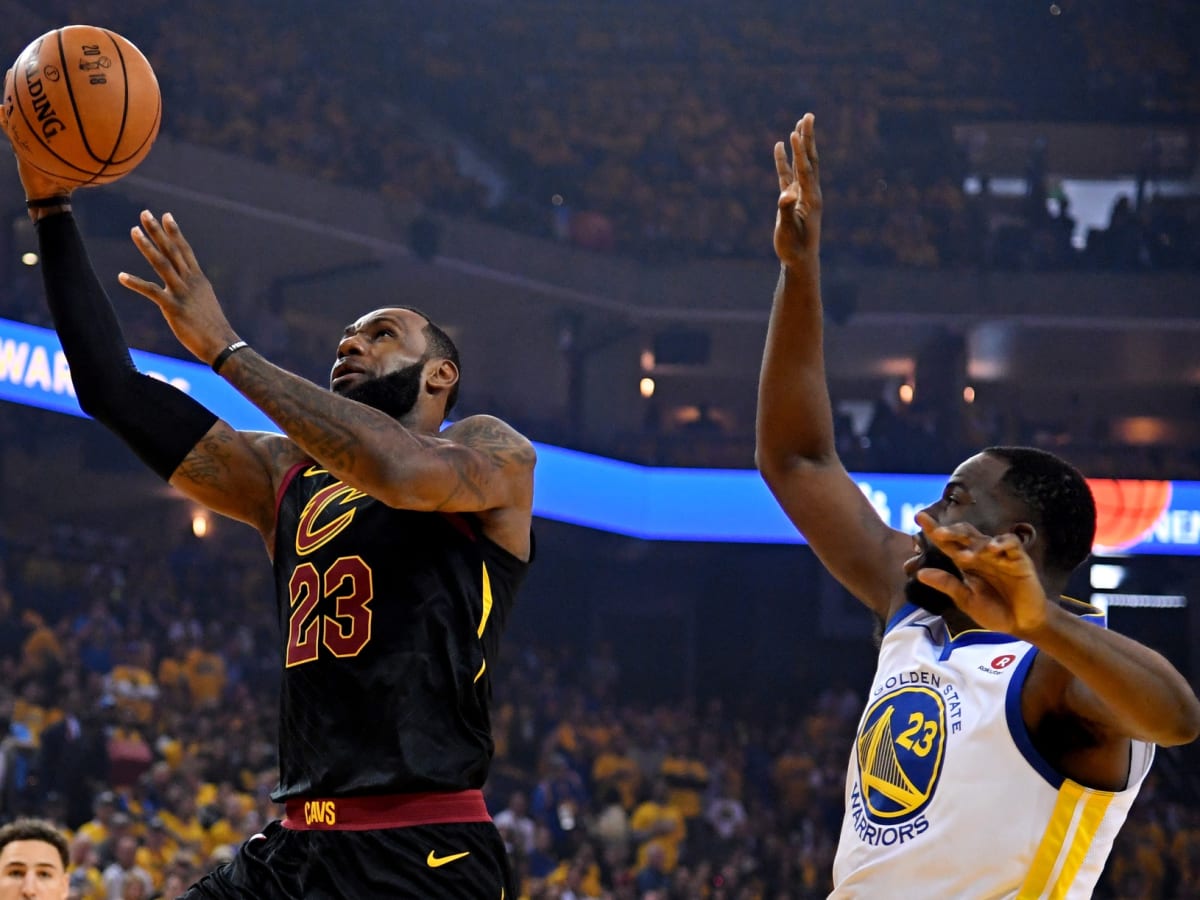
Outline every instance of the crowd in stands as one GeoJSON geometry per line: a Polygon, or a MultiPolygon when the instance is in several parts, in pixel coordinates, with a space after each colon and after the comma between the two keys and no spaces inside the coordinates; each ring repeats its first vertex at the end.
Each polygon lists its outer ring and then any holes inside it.
{"type": "MultiPolygon", "coordinates": [[[[831,206],[823,237],[829,259],[859,265],[1138,268],[1195,266],[1200,259],[1200,203],[1178,204],[1138,192],[1078,249],[1069,241],[1070,211],[1044,201],[1054,186],[1033,184],[1027,207],[997,212],[987,195],[964,192],[969,162],[950,131],[960,121],[1003,120],[1150,123],[1186,121],[1200,112],[1200,36],[1187,0],[1132,4],[1118,0],[1069,6],[915,3],[901,17],[887,0],[800,9],[776,2],[741,7],[711,0],[686,4],[615,2],[587,8],[545,0],[493,3],[457,0],[432,5],[363,3],[330,14],[317,3],[242,6],[222,0],[197,0],[165,10],[150,0],[135,0],[87,15],[133,37],[158,67],[165,102],[164,130],[173,136],[451,213],[484,216],[505,225],[597,249],[668,261],[703,256],[758,258],[771,253],[762,228],[776,190],[769,149],[805,109],[818,112],[825,188],[831,206]],[[465,164],[467,152],[484,165],[465,164]]],[[[46,23],[74,20],[73,3],[44,3],[46,23]]]]}
{"type": "MultiPolygon", "coordinates": [[[[29,528],[7,535],[0,572],[0,822],[26,812],[50,817],[69,832],[74,900],[166,899],[232,853],[238,844],[282,812],[268,797],[276,776],[273,745],[278,675],[266,562],[233,544],[214,551],[192,540],[156,547],[78,528],[59,526],[43,534],[29,528]]],[[[486,793],[528,900],[802,900],[825,897],[840,823],[846,763],[862,701],[854,687],[832,685],[782,698],[666,697],[652,704],[622,666],[622,647],[587,639],[549,646],[517,612],[494,687],[495,760],[486,793]]],[[[1147,900],[1188,896],[1200,882],[1200,819],[1194,782],[1160,780],[1187,767],[1159,762],[1120,837],[1098,897],[1147,900]]]]}
{"type": "MultiPolygon", "coordinates": [[[[18,52],[25,32],[67,21],[98,21],[135,39],[155,64],[164,94],[164,133],[330,181],[376,189],[397,202],[490,221],[601,251],[674,261],[704,256],[769,259],[769,213],[776,189],[768,150],[804,109],[818,112],[826,203],[822,254],[831,265],[1152,271],[1200,265],[1200,202],[1156,194],[1153,164],[1141,173],[1137,189],[1115,199],[1106,225],[1080,236],[1067,194],[1045,178],[1043,148],[1030,148],[1026,197],[995,198],[951,133],[956,122],[1009,120],[1153,124],[1191,122],[1200,110],[1200,25],[1187,0],[1072,4],[1054,12],[1044,6],[913,3],[901,18],[887,0],[798,9],[775,1],[745,9],[711,0],[685,4],[616,2],[586,8],[545,0],[500,3],[454,0],[432,5],[361,3],[332,14],[310,0],[282,6],[191,0],[166,9],[151,0],[80,9],[65,0],[49,0],[36,10],[13,8],[10,52],[18,52]],[[978,193],[964,190],[972,173],[982,179],[978,193]]],[[[994,408],[961,428],[939,420],[964,415],[959,409],[925,412],[894,406],[880,411],[869,435],[841,430],[846,463],[862,470],[940,471],[988,442],[1023,442],[1061,451],[1093,476],[1200,478],[1200,459],[1193,448],[1135,448],[994,408]]],[[[748,467],[753,453],[750,436],[718,429],[628,434],[589,449],[642,463],[748,467]]],[[[320,380],[326,334],[311,355],[312,336],[290,333],[278,311],[255,299],[237,315],[257,345],[283,366],[320,380]]],[[[0,316],[48,325],[36,271],[10,265],[13,286],[0,296],[0,316]]],[[[174,355],[179,351],[149,304],[128,304],[121,315],[131,345],[174,355]]],[[[554,441],[556,423],[535,422],[529,433],[554,441]]]]}
{"type": "MultiPolygon", "coordinates": [[[[986,191],[966,193],[967,164],[949,129],[956,120],[1023,118],[1173,122],[1200,114],[1200,26],[1188,0],[1069,4],[1065,15],[1013,11],[1012,5],[915,3],[901,20],[888,0],[805,8],[772,2],[747,10],[709,0],[687,4],[519,2],[359,3],[337,10],[306,0],[283,5],[128,0],[109,9],[46,0],[36,22],[95,21],[134,38],[155,64],[163,88],[166,134],[455,215],[469,215],[579,246],[666,262],[697,257],[765,258],[772,252],[764,230],[776,189],[768,150],[805,109],[818,112],[827,201],[826,255],[833,264],[944,267],[1159,269],[1198,265],[1200,208],[1141,193],[1114,204],[1109,224],[1076,248],[1071,210],[1051,184],[1035,183],[1026,202],[996,218],[986,191]],[[463,171],[464,146],[487,164],[463,171]]],[[[71,832],[74,900],[172,897],[281,811],[271,800],[278,673],[267,570],[258,558],[202,567],[188,543],[156,555],[112,537],[65,528],[42,535],[11,533],[0,571],[0,820],[28,812],[51,817],[71,832]]],[[[542,646],[532,632],[509,644],[495,687],[496,758],[487,794],[530,899],[797,900],[825,896],[841,812],[845,765],[862,698],[834,688],[772,709],[733,708],[724,697],[646,704],[621,672],[620,650],[542,646]]],[[[941,470],[998,437],[1065,450],[1092,476],[1197,477],[1195,451],[1168,457],[1061,444],[1062,434],[1036,423],[960,428],[961,445],[925,413],[889,405],[864,436],[840,422],[839,450],[852,470],[941,470]]],[[[1151,778],[1120,837],[1098,897],[1179,898],[1200,883],[1200,798],[1151,778]]],[[[5,293],[3,315],[46,324],[34,271],[19,271],[28,284],[5,293]]],[[[131,343],[149,348],[165,336],[155,313],[129,317],[131,343]]],[[[727,440],[730,465],[750,466],[749,440],[727,440]]],[[[658,443],[622,455],[681,464],[658,443]]],[[[33,35],[9,31],[10,58],[33,35]]],[[[713,465],[719,433],[694,463],[713,465]]]]}

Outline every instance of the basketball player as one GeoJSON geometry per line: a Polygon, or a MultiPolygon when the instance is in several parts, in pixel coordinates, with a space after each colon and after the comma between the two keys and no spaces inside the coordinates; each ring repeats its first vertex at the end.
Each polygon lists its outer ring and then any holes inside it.
{"type": "Polygon", "coordinates": [[[70,191],[17,164],[38,235],[47,299],[69,363],[81,407],[121,437],[149,467],[188,497],[259,530],[273,559],[284,664],[279,741],[280,783],[273,797],[286,804],[286,817],[242,845],[234,860],[198,882],[185,898],[478,898],[516,898],[502,839],[492,823],[481,793],[493,748],[489,720],[490,670],[514,597],[532,556],[531,515],[535,454],[531,443],[498,418],[473,415],[439,431],[459,389],[459,355],[449,337],[422,313],[409,308],[378,308],[349,324],[338,342],[328,391],[274,366],[238,338],[173,216],[142,213],[132,238],[162,283],[122,274],[120,283],[155,302],[182,345],[216,370],[276,422],[284,434],[237,432],[185,394],[135,371],[111,304],[93,271],[71,212],[70,191]]]}
{"type": "Polygon", "coordinates": [[[878,667],[850,760],[843,827],[834,866],[834,897],[885,897],[903,893],[936,897],[1090,897],[1113,841],[1150,765],[1154,746],[1190,743],[1200,732],[1200,703],[1180,674],[1159,653],[1106,629],[1097,609],[1060,596],[1071,573],[1088,556],[1094,535],[1096,508],[1080,473],[1051,454],[1028,448],[990,448],[965,461],[954,471],[940,499],[917,515],[917,537],[887,527],[849,476],[835,453],[833,422],[824,372],[818,250],[822,207],[813,117],[806,114],[785,144],[775,146],[780,195],[774,242],[782,267],[767,334],[758,399],[757,463],[773,494],[829,571],[879,618],[883,628],[878,667]]]}
{"type": "Polygon", "coordinates": [[[68,873],[69,849],[66,839],[50,822],[39,819],[22,818],[0,828],[0,900],[67,900],[70,890],[68,873]]]}

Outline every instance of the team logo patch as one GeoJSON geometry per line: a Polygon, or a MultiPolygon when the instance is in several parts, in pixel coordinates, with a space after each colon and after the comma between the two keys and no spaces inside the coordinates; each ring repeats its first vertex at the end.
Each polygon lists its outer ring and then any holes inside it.
{"type": "Polygon", "coordinates": [[[299,556],[305,556],[325,545],[350,525],[357,511],[359,501],[367,495],[340,482],[334,483],[316,492],[307,502],[301,514],[295,539],[296,551],[299,556]],[[335,516],[325,515],[327,507],[332,507],[336,510],[342,507],[350,507],[335,516]]]}
{"type": "Polygon", "coordinates": [[[856,753],[863,799],[868,817],[879,824],[894,824],[907,821],[921,813],[933,796],[942,769],[946,732],[946,708],[942,697],[934,690],[921,686],[907,686],[883,695],[871,705],[864,718],[857,738],[856,753]]]}

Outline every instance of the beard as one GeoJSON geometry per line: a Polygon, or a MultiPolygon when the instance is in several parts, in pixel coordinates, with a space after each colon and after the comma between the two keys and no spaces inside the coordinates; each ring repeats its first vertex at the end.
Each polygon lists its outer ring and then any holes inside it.
{"type": "MultiPolygon", "coordinates": [[[[944,617],[946,613],[957,608],[948,595],[919,581],[914,575],[905,583],[905,596],[908,601],[932,614],[944,617]]],[[[948,556],[935,547],[926,546],[921,567],[941,570],[961,579],[962,574],[948,556]]]]}
{"type": "Polygon", "coordinates": [[[389,374],[363,381],[339,392],[342,396],[362,403],[383,412],[393,418],[399,419],[411,411],[415,405],[421,390],[421,378],[424,362],[417,362],[389,374]]]}

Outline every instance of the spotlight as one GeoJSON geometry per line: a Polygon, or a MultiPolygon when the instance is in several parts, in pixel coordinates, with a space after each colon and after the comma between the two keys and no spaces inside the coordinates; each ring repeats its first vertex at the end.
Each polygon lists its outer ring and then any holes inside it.
{"type": "Polygon", "coordinates": [[[209,532],[210,525],[208,516],[205,512],[197,511],[192,515],[192,530],[195,537],[200,538],[206,537],[209,532]]]}

